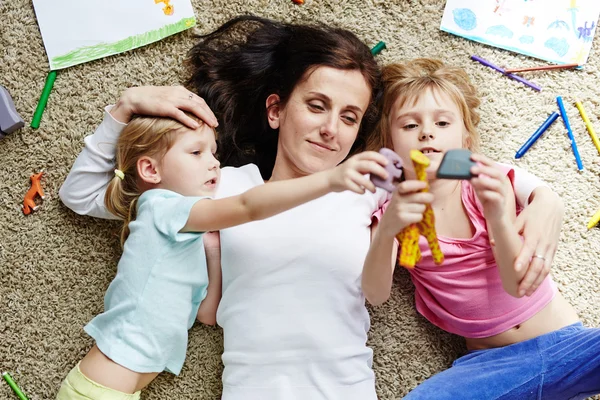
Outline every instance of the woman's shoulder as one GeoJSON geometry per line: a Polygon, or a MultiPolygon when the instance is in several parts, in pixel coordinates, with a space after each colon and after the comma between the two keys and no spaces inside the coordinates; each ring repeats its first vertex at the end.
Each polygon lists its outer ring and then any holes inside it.
{"type": "Polygon", "coordinates": [[[240,167],[225,167],[221,169],[221,180],[217,192],[217,197],[223,197],[242,192],[256,186],[264,184],[264,181],[257,166],[254,164],[248,164],[240,167]]]}

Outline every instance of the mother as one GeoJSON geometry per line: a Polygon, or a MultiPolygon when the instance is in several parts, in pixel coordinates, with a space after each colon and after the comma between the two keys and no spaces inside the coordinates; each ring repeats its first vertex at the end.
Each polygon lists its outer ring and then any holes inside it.
{"type": "MultiPolygon", "coordinates": [[[[113,170],[114,143],[123,125],[135,114],[154,114],[172,116],[193,127],[193,123],[181,110],[190,111],[212,124],[217,124],[211,108],[219,121],[219,154],[222,164],[242,167],[223,169],[219,197],[240,193],[268,181],[303,176],[335,166],[351,154],[378,143],[372,129],[378,117],[375,101],[380,91],[380,71],[368,47],[349,31],[324,26],[290,25],[253,17],[238,17],[201,40],[191,51],[189,85],[200,97],[183,88],[134,88],[126,90],[94,134],[85,138],[86,145],[60,190],[61,200],[77,213],[110,218],[103,204],[105,188],[113,170]],[[234,30],[237,40],[228,36],[234,30]]],[[[369,319],[360,285],[362,266],[377,222],[371,218],[386,198],[382,192],[360,195],[345,192],[331,194],[273,218],[221,231],[223,290],[217,318],[224,331],[223,399],[260,399],[376,399],[371,349],[366,346],[369,319]]],[[[563,207],[549,189],[540,186],[530,195],[538,181],[519,172],[517,179],[524,183],[520,194],[522,204],[532,198],[534,204],[523,213],[528,240],[553,252],[561,223],[541,218],[535,213],[563,207]]],[[[532,262],[525,286],[534,291],[542,267],[532,262]]]]}

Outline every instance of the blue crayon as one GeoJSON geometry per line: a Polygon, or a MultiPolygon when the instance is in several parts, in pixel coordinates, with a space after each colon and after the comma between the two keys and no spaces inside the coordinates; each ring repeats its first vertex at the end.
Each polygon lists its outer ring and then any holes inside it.
{"type": "Polygon", "coordinates": [[[571,146],[576,160],[577,166],[580,171],[584,169],[580,156],[570,124],[568,118],[566,111],[564,107],[563,101],[561,96],[557,96],[556,100],[566,129],[567,129],[568,136],[571,142],[571,146]]]}
{"type": "Polygon", "coordinates": [[[557,112],[553,112],[524,144],[518,150],[515,155],[515,159],[521,158],[529,149],[543,134],[556,120],[559,116],[557,112]]]}

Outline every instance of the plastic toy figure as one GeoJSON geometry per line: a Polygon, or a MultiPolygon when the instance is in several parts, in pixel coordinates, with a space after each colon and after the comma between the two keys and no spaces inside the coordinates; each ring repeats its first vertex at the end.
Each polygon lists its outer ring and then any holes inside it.
{"type": "Polygon", "coordinates": [[[25,195],[24,199],[23,208],[23,214],[28,215],[34,211],[36,211],[40,206],[35,204],[35,199],[38,194],[43,201],[45,195],[41,186],[41,179],[44,172],[42,171],[37,174],[33,174],[30,176],[31,186],[25,195]]]}
{"type": "Polygon", "coordinates": [[[12,99],[8,91],[4,87],[0,86],[0,139],[24,126],[24,122],[16,110],[12,99]]]}
{"type": "Polygon", "coordinates": [[[385,168],[389,175],[387,180],[383,180],[377,176],[372,175],[371,180],[376,186],[386,190],[391,193],[394,189],[396,185],[401,179],[403,170],[402,169],[403,164],[402,160],[399,155],[392,150],[387,148],[383,148],[379,150],[379,153],[383,155],[387,158],[389,162],[385,168]]]}

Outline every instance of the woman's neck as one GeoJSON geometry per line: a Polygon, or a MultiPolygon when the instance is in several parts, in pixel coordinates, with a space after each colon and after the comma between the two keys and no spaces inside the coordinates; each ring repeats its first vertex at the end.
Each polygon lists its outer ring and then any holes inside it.
{"type": "Polygon", "coordinates": [[[282,162],[277,158],[271,176],[266,182],[273,181],[277,181],[290,179],[302,177],[309,175],[306,173],[304,173],[296,169],[289,166],[282,162]]]}

